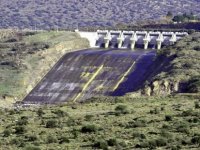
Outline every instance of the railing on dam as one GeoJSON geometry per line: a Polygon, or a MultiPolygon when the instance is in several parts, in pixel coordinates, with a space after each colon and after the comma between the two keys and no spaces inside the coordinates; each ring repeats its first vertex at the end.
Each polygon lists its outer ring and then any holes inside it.
{"type": "Polygon", "coordinates": [[[162,46],[172,45],[173,44],[188,34],[187,32],[169,32],[149,31],[126,31],[102,30],[98,30],[95,32],[83,32],[76,30],[76,32],[80,34],[81,37],[86,38],[88,39],[92,48],[102,48],[102,47],[106,48],[110,48],[129,49],[134,49],[139,47],[142,48],[146,49],[150,48],[155,49],[161,49],[162,46]]]}

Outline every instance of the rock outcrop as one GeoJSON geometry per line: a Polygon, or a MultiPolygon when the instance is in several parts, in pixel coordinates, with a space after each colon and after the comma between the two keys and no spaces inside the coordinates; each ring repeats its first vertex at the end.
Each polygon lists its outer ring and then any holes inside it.
{"type": "Polygon", "coordinates": [[[178,92],[180,89],[180,85],[179,87],[180,82],[178,81],[177,81],[161,80],[163,81],[154,80],[156,81],[152,81],[148,86],[147,84],[143,90],[142,94],[146,95],[147,96],[166,96],[171,94],[174,93],[178,92]]]}

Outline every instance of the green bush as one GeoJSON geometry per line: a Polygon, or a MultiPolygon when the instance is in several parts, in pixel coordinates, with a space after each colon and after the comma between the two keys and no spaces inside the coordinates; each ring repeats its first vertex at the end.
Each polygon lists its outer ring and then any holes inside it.
{"type": "Polygon", "coordinates": [[[194,77],[188,81],[187,90],[187,92],[193,93],[197,93],[200,92],[200,76],[196,76],[194,77]]]}
{"type": "Polygon", "coordinates": [[[47,138],[47,142],[48,144],[51,143],[57,143],[58,141],[56,136],[49,135],[47,138]]]}
{"type": "Polygon", "coordinates": [[[85,118],[86,121],[91,121],[94,116],[92,115],[86,115],[85,118]]]}
{"type": "Polygon", "coordinates": [[[95,148],[99,148],[104,150],[108,150],[108,145],[107,141],[103,140],[98,140],[100,141],[96,141],[94,145],[95,148]]]}
{"type": "Polygon", "coordinates": [[[128,123],[129,124],[125,126],[128,128],[133,128],[142,127],[146,127],[146,121],[144,120],[135,120],[137,121],[132,121],[128,123]]]}
{"type": "Polygon", "coordinates": [[[12,139],[11,138],[10,144],[15,145],[19,147],[24,147],[25,145],[24,140],[21,138],[17,137],[12,139]]]}
{"type": "Polygon", "coordinates": [[[176,128],[177,132],[186,133],[184,134],[189,134],[190,133],[190,129],[188,125],[186,124],[182,124],[180,125],[176,128]]]}
{"type": "Polygon", "coordinates": [[[173,145],[169,147],[171,148],[169,149],[174,150],[180,150],[181,148],[181,146],[180,145],[176,146],[173,145]]]}
{"type": "Polygon", "coordinates": [[[22,119],[18,120],[16,124],[21,126],[22,125],[27,125],[28,123],[28,119],[22,119]]]}
{"type": "Polygon", "coordinates": [[[73,128],[71,132],[73,136],[74,140],[75,139],[78,137],[79,131],[78,130],[73,128]]]}
{"type": "Polygon", "coordinates": [[[112,139],[107,140],[107,142],[109,146],[113,146],[117,145],[117,140],[114,138],[110,138],[112,139]]]}
{"type": "Polygon", "coordinates": [[[50,120],[49,119],[46,123],[46,128],[54,128],[58,127],[58,121],[54,119],[50,120]]]}
{"type": "Polygon", "coordinates": [[[159,114],[160,112],[161,111],[157,108],[152,109],[154,110],[150,110],[150,114],[159,114]]]}
{"type": "Polygon", "coordinates": [[[38,147],[34,146],[27,146],[26,145],[25,150],[42,150],[38,147]]]}
{"type": "Polygon", "coordinates": [[[198,103],[196,100],[195,105],[195,109],[199,109],[200,107],[199,101],[198,103]]]}
{"type": "Polygon", "coordinates": [[[194,110],[191,109],[183,111],[181,115],[182,117],[193,116],[193,111],[194,110]]]}
{"type": "Polygon", "coordinates": [[[67,116],[67,113],[62,110],[59,109],[52,112],[55,114],[59,117],[63,117],[67,116]]]}
{"type": "Polygon", "coordinates": [[[168,130],[164,129],[161,129],[161,134],[160,132],[161,137],[167,138],[168,140],[172,140],[173,137],[173,133],[172,135],[168,130]]]}
{"type": "Polygon", "coordinates": [[[68,137],[64,136],[63,136],[59,138],[59,144],[65,143],[69,143],[70,142],[68,137]]]}
{"type": "Polygon", "coordinates": [[[200,146],[200,135],[197,135],[193,137],[192,136],[191,143],[196,144],[200,146]]]}
{"type": "Polygon", "coordinates": [[[35,141],[39,138],[35,135],[28,135],[27,137],[26,135],[27,140],[31,142],[35,141]]]}
{"type": "Polygon", "coordinates": [[[6,137],[10,136],[12,132],[12,130],[10,129],[5,129],[3,132],[3,136],[6,137]]]}
{"type": "Polygon", "coordinates": [[[37,113],[38,117],[41,117],[45,114],[42,108],[39,108],[36,113],[37,113]]]}
{"type": "Polygon", "coordinates": [[[15,129],[15,133],[18,134],[24,134],[26,132],[26,128],[23,126],[16,126],[15,129]]]}
{"type": "Polygon", "coordinates": [[[165,116],[165,121],[172,121],[172,116],[168,115],[165,116]]]}
{"type": "Polygon", "coordinates": [[[96,132],[98,128],[97,129],[96,125],[86,125],[82,127],[81,130],[82,133],[87,133],[96,132]]]}
{"type": "Polygon", "coordinates": [[[134,138],[146,139],[146,136],[145,135],[138,132],[135,132],[131,135],[133,135],[133,139],[134,138]]]}
{"type": "Polygon", "coordinates": [[[129,112],[129,111],[126,105],[118,105],[115,109],[116,115],[124,114],[128,114],[129,112]]]}
{"type": "Polygon", "coordinates": [[[197,51],[200,51],[200,46],[195,46],[193,49],[197,51]]]}
{"type": "Polygon", "coordinates": [[[156,139],[156,145],[159,147],[166,146],[167,144],[167,140],[164,138],[160,138],[156,139]]]}
{"type": "Polygon", "coordinates": [[[77,125],[75,119],[74,119],[71,117],[69,117],[66,123],[67,125],[67,126],[71,127],[72,126],[76,126],[77,125]]]}

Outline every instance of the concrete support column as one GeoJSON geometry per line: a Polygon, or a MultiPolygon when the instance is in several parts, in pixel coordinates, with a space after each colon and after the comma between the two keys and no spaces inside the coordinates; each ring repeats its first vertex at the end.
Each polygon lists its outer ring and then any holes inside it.
{"type": "Polygon", "coordinates": [[[122,47],[123,39],[121,38],[119,38],[117,39],[118,43],[118,48],[121,48],[122,47]]]}
{"type": "Polygon", "coordinates": [[[170,41],[170,45],[173,45],[177,40],[176,34],[174,33],[173,33],[171,38],[170,41]]]}
{"type": "Polygon", "coordinates": [[[162,41],[158,40],[160,41],[157,41],[157,49],[160,50],[162,45],[162,41]]]}
{"type": "Polygon", "coordinates": [[[144,48],[145,50],[148,49],[148,48],[149,41],[148,40],[144,40],[144,48]]]}
{"type": "Polygon", "coordinates": [[[145,50],[149,48],[148,47],[150,40],[150,34],[148,33],[146,33],[144,40],[143,38],[144,44],[144,48],[145,50]]]}
{"type": "Polygon", "coordinates": [[[106,48],[110,47],[109,46],[109,44],[110,40],[106,38],[104,39],[105,47],[106,48]]]}
{"type": "Polygon", "coordinates": [[[136,40],[132,39],[131,40],[131,50],[134,50],[135,48],[135,46],[136,40]]]}

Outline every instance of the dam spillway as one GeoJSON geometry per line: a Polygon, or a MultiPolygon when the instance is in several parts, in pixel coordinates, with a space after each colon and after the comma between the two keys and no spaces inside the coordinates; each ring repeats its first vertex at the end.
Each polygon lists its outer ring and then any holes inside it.
{"type": "Polygon", "coordinates": [[[185,32],[169,32],[149,31],[118,31],[110,30],[112,31],[104,30],[98,30],[95,32],[86,32],[77,30],[74,32],[76,32],[83,38],[84,38],[88,39],[91,48],[110,48],[127,49],[131,49],[133,50],[138,48],[143,49],[160,49],[164,46],[168,46],[173,44],[177,42],[177,41],[181,39],[189,33],[185,32]]]}
{"type": "Polygon", "coordinates": [[[151,65],[155,56],[155,51],[141,51],[121,50],[109,49],[111,50],[98,50],[88,49],[69,53],[63,56],[57,63],[41,81],[26,97],[23,102],[28,104],[49,103],[76,102],[75,101],[80,102],[92,97],[101,96],[119,95],[123,95],[129,92],[136,90],[145,80],[145,75],[148,69],[151,65]]]}

